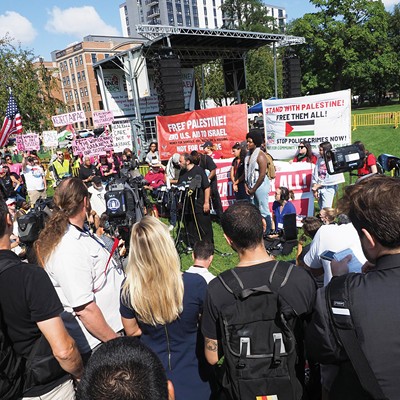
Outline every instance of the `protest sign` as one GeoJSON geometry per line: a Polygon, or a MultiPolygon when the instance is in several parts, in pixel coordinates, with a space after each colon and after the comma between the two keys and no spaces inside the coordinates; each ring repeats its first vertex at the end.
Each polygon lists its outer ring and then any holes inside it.
{"type": "MultiPolygon", "coordinates": [[[[271,181],[269,200],[270,210],[272,210],[272,205],[275,200],[275,188],[283,186],[294,192],[295,199],[292,202],[296,209],[299,222],[304,217],[313,215],[314,211],[314,198],[311,189],[311,183],[313,164],[304,162],[295,163],[291,163],[280,161],[275,161],[276,173],[275,179],[271,181]]],[[[218,188],[222,204],[224,210],[235,201],[232,183],[230,179],[230,170],[233,159],[224,159],[222,160],[214,160],[217,166],[216,174],[218,181],[218,188]]]]}
{"type": "Polygon", "coordinates": [[[72,141],[72,147],[74,155],[95,156],[105,154],[107,150],[112,150],[112,136],[101,136],[99,137],[92,137],[83,139],[79,139],[72,141]]]}
{"type": "Polygon", "coordinates": [[[49,131],[43,131],[42,134],[42,138],[43,146],[48,147],[57,147],[58,145],[58,134],[56,130],[53,130],[49,131]]]}
{"type": "Polygon", "coordinates": [[[132,149],[132,131],[130,122],[127,118],[122,120],[115,121],[112,125],[112,136],[113,146],[114,152],[122,152],[126,148],[132,149]]]}
{"type": "Polygon", "coordinates": [[[214,144],[218,151],[222,153],[224,157],[231,157],[231,149],[234,144],[245,140],[246,133],[248,132],[247,107],[244,103],[227,107],[222,107],[199,110],[171,116],[156,117],[157,132],[159,153],[161,160],[167,160],[175,153],[191,152],[192,150],[202,151],[201,147],[206,141],[210,141],[214,144]]]}
{"type": "Polygon", "coordinates": [[[78,122],[81,122],[86,121],[85,111],[75,111],[77,112],[72,112],[58,115],[50,117],[52,118],[53,125],[56,127],[60,126],[64,126],[78,122]]]}
{"type": "Polygon", "coordinates": [[[103,126],[111,124],[114,120],[114,117],[112,111],[94,111],[92,112],[93,118],[93,124],[96,126],[103,126]]]}
{"type": "Polygon", "coordinates": [[[18,151],[26,151],[39,150],[40,148],[40,139],[38,134],[34,133],[27,133],[25,134],[16,136],[16,144],[18,151]]]}
{"type": "Polygon", "coordinates": [[[334,147],[344,146],[351,142],[351,90],[346,90],[331,93],[294,98],[271,100],[263,100],[262,104],[267,148],[275,159],[289,159],[295,156],[298,144],[305,140],[310,142],[316,153],[319,142],[330,141],[334,147]]]}

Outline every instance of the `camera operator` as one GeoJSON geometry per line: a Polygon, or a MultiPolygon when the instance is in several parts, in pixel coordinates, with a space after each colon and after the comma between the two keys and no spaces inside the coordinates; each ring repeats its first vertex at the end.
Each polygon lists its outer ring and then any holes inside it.
{"type": "Polygon", "coordinates": [[[213,233],[210,215],[210,184],[206,175],[203,169],[195,164],[192,156],[187,153],[182,153],[179,162],[181,169],[179,176],[178,184],[189,184],[189,188],[186,197],[186,206],[183,211],[185,214],[185,228],[188,234],[189,241],[188,245],[191,247],[199,240],[207,240],[213,243],[213,233]]]}

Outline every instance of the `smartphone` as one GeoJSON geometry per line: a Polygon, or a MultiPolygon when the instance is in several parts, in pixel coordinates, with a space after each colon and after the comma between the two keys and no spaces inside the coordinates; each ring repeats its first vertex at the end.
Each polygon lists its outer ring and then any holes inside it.
{"type": "Polygon", "coordinates": [[[335,252],[328,250],[327,250],[322,253],[321,253],[319,257],[324,260],[331,261],[334,259],[335,253],[335,252]]]}
{"type": "Polygon", "coordinates": [[[362,264],[354,254],[352,250],[348,248],[342,251],[335,253],[334,258],[336,260],[340,261],[349,254],[353,255],[351,259],[348,263],[349,272],[360,273],[362,268],[362,264]]]}

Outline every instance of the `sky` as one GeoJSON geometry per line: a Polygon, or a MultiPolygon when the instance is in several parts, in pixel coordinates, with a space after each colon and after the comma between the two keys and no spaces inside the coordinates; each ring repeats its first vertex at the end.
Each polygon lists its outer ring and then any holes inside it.
{"type": "MultiPolygon", "coordinates": [[[[83,37],[90,34],[118,36],[122,33],[119,15],[119,5],[124,1],[94,0],[69,0],[62,2],[54,0],[0,0],[0,39],[7,35],[14,40],[14,44],[20,43],[23,48],[32,49],[35,55],[41,56],[46,60],[51,61],[51,52],[55,50],[61,50],[73,43],[82,41],[83,37]]],[[[264,3],[286,8],[288,21],[302,16],[306,13],[316,11],[308,0],[269,0],[264,3]]],[[[393,5],[397,4],[399,0],[383,0],[386,7],[389,11],[393,5]]]]}

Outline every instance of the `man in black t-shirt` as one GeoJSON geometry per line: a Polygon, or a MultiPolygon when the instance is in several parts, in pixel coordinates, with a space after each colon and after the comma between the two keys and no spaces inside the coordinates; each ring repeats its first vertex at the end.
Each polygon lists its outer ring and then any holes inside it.
{"type": "Polygon", "coordinates": [[[189,241],[188,246],[193,247],[198,240],[207,240],[213,243],[213,233],[210,215],[210,183],[202,168],[194,164],[192,156],[187,153],[183,153],[180,157],[179,163],[181,168],[178,181],[178,184],[185,184],[190,185],[186,194],[185,209],[183,211],[185,214],[185,228],[188,234],[189,241]]]}
{"type": "MultiPolygon", "coordinates": [[[[265,221],[257,207],[249,202],[236,202],[225,211],[221,219],[221,225],[228,243],[239,254],[239,262],[233,270],[237,277],[241,280],[243,285],[242,290],[268,285],[276,266],[276,261],[266,252],[263,242],[263,233],[266,227],[265,221]]],[[[209,283],[202,318],[202,332],[205,338],[205,354],[208,362],[213,365],[217,363],[222,354],[220,342],[222,338],[220,319],[221,311],[236,304],[237,301],[233,293],[229,291],[222,283],[220,279],[214,279],[209,283]]],[[[311,313],[316,293],[316,285],[310,274],[302,268],[293,268],[279,290],[278,299],[278,308],[292,328],[298,318],[311,313]]],[[[299,390],[299,383],[295,378],[292,383],[294,391],[299,390]]],[[[250,337],[250,340],[257,341],[257,338],[250,337]]],[[[246,333],[246,325],[241,329],[246,333]]]]}
{"type": "MultiPolygon", "coordinates": [[[[11,342],[15,353],[26,358],[35,354],[35,358],[31,363],[27,362],[25,374],[29,381],[34,378],[34,382],[23,394],[23,398],[37,397],[47,395],[49,399],[54,398],[66,400],[74,400],[74,387],[70,374],[75,378],[80,378],[83,368],[81,357],[75,343],[66,330],[60,316],[63,311],[62,305],[48,276],[44,270],[36,265],[23,263],[16,254],[12,252],[10,238],[13,228],[13,220],[4,201],[0,201],[0,313],[6,328],[6,334],[11,342]]],[[[0,398],[16,398],[9,392],[0,394],[0,398]]],[[[0,381],[0,387],[4,389],[3,375],[0,381]]]]}
{"type": "Polygon", "coordinates": [[[100,173],[98,169],[94,164],[92,164],[89,156],[85,156],[83,159],[83,163],[81,165],[79,169],[79,177],[86,185],[88,187],[92,186],[92,179],[96,176],[100,176],[100,173]]]}
{"type": "Polygon", "coordinates": [[[209,155],[205,154],[201,154],[196,151],[192,151],[191,154],[194,164],[197,165],[203,169],[210,183],[210,197],[213,208],[216,214],[219,222],[221,216],[223,212],[222,204],[219,193],[218,188],[217,177],[216,173],[217,167],[214,161],[209,155]]]}

